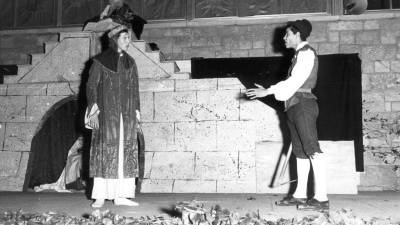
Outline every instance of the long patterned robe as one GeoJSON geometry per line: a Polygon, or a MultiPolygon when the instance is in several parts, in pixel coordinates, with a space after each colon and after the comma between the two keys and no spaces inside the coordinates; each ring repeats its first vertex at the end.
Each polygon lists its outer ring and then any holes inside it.
{"type": "Polygon", "coordinates": [[[92,130],[92,139],[90,153],[90,176],[111,179],[118,179],[118,171],[118,155],[120,122],[121,114],[123,119],[124,140],[123,145],[124,154],[123,169],[123,178],[133,178],[138,176],[138,159],[137,136],[137,130],[138,122],[136,116],[136,110],[140,109],[139,96],[138,77],[137,68],[134,60],[124,52],[120,53],[110,49],[93,58],[93,64],[91,67],[87,84],[87,88],[88,112],[95,103],[98,105],[100,111],[99,118],[99,129],[92,130]]]}

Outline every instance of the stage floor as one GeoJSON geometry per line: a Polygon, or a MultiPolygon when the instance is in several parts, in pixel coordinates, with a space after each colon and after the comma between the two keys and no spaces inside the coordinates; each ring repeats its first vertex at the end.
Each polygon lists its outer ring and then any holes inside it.
{"type": "MultiPolygon", "coordinates": [[[[174,211],[174,204],[180,201],[185,201],[196,200],[204,203],[207,209],[217,204],[241,215],[251,212],[259,212],[261,217],[270,217],[292,218],[318,214],[318,212],[307,211],[309,212],[299,211],[294,207],[281,207],[275,206],[274,202],[282,198],[284,195],[258,194],[161,194],[150,193],[148,194],[138,194],[135,200],[141,204],[137,207],[116,206],[110,201],[106,202],[102,210],[108,209],[117,214],[128,217],[133,217],[163,215],[167,217],[177,215],[174,211]]],[[[72,216],[80,217],[86,214],[90,214],[93,210],[90,206],[91,202],[84,193],[56,193],[44,192],[40,193],[28,192],[23,193],[19,192],[0,192],[0,212],[11,210],[14,211],[21,209],[25,212],[37,213],[50,212],[48,211],[66,213],[72,216]]],[[[362,192],[357,195],[330,195],[331,212],[343,209],[351,209],[356,216],[367,219],[374,217],[383,218],[391,218],[393,221],[400,222],[400,192],[362,192]]]]}

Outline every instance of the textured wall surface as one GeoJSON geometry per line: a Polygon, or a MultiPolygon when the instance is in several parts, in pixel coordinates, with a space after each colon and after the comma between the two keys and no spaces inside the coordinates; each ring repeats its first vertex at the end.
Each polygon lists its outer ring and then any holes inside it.
{"type": "MultiPolygon", "coordinates": [[[[152,133],[152,139],[147,139],[146,168],[146,180],[143,190],[166,192],[184,192],[193,188],[202,192],[233,192],[247,190],[247,192],[266,192],[266,182],[259,177],[266,176],[265,171],[259,169],[274,167],[265,163],[266,156],[261,155],[265,140],[270,142],[271,160],[276,156],[281,139],[276,112],[254,102],[236,100],[242,88],[236,79],[176,80],[167,79],[155,81],[141,81],[141,99],[148,104],[142,106],[145,133],[152,133]],[[256,111],[264,113],[266,121],[261,115],[255,123],[252,117],[256,111]],[[178,165],[174,162],[186,162],[178,165]]],[[[365,172],[361,173],[359,190],[400,190],[400,50],[400,15],[391,13],[355,16],[327,17],[318,17],[310,18],[313,24],[313,32],[310,41],[319,54],[358,53],[362,61],[363,113],[363,127],[365,151],[365,172]]],[[[285,18],[280,21],[262,19],[243,22],[218,21],[170,26],[151,24],[146,27],[143,37],[147,42],[156,42],[166,57],[171,60],[189,59],[193,57],[233,57],[278,56],[271,44],[274,38],[274,29],[285,24],[285,18]]],[[[3,184],[7,183],[10,188],[17,187],[22,171],[9,162],[13,160],[23,164],[29,155],[30,133],[35,128],[41,113],[58,98],[48,94],[58,92],[49,90],[50,84],[21,87],[9,86],[0,85],[1,101],[8,106],[0,108],[0,136],[2,160],[6,160],[0,174],[3,184]]],[[[334,143],[326,143],[327,148],[344,149],[350,144],[344,143],[340,148],[334,143]]],[[[357,184],[357,177],[350,172],[344,173],[349,175],[348,179],[357,184]]]]}

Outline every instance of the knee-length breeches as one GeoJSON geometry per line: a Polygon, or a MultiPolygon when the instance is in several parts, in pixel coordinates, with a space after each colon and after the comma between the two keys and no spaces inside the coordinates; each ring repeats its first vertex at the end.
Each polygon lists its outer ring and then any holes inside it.
{"type": "Polygon", "coordinates": [[[299,103],[292,106],[287,110],[287,115],[288,119],[287,121],[290,132],[292,144],[293,152],[297,158],[307,158],[311,157],[314,153],[318,152],[322,153],[318,141],[318,137],[316,123],[319,112],[318,103],[317,105],[316,99],[310,98],[299,98],[299,103]]]}

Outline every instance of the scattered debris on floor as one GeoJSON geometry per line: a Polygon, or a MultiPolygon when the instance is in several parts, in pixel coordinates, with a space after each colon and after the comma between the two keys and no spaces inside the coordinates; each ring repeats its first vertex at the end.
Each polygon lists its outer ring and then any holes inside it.
{"type": "Polygon", "coordinates": [[[182,213],[182,218],[157,216],[150,217],[146,216],[138,218],[126,217],[115,214],[108,210],[103,211],[97,210],[93,211],[90,215],[85,215],[79,218],[54,212],[42,213],[43,214],[26,213],[21,210],[14,212],[5,212],[0,215],[0,225],[20,224],[27,225],[54,225],[72,225],[76,224],[83,225],[123,225],[127,224],[136,225],[229,225],[387,225],[398,224],[390,221],[390,219],[383,219],[375,218],[367,220],[354,216],[350,210],[343,209],[338,211],[326,213],[321,213],[317,215],[300,218],[285,219],[275,216],[271,216],[267,218],[261,218],[258,212],[246,214],[245,216],[241,216],[236,213],[231,212],[227,209],[222,209],[218,204],[210,209],[212,210],[206,210],[201,204],[190,202],[181,202],[176,205],[176,209],[182,213]]]}

